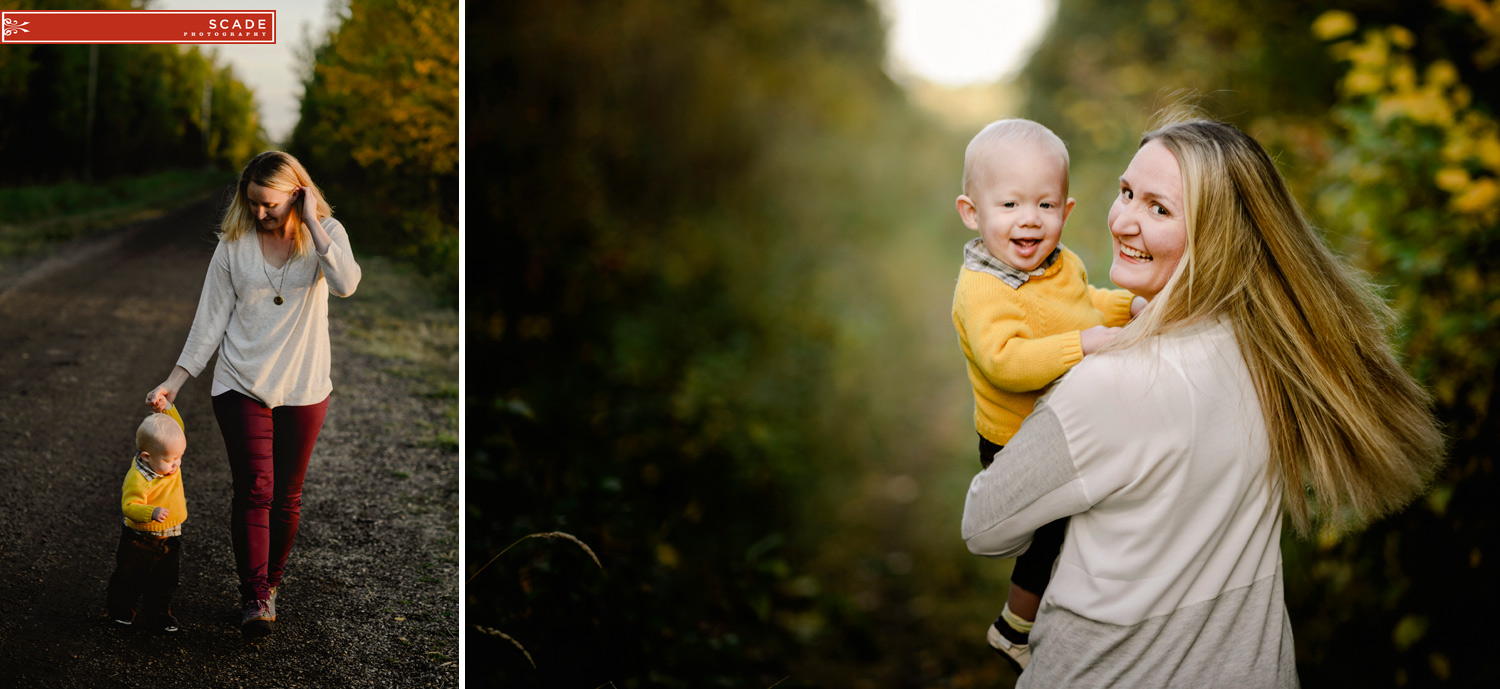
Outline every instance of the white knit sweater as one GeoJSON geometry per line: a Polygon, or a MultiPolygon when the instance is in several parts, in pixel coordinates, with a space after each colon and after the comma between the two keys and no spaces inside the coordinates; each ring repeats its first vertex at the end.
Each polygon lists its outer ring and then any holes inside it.
{"type": "Polygon", "coordinates": [[[232,242],[220,240],[210,262],[193,325],[177,364],[196,378],[216,351],[219,355],[213,382],[259,400],[266,407],[311,405],[322,401],[331,391],[327,304],[329,292],[344,298],[354,293],[362,273],[352,254],[345,228],[330,216],[320,221],[333,240],[323,256],[315,252],[289,261],[281,270],[266,264],[256,237],[253,233],[232,242]],[[284,304],[275,304],[278,288],[284,304]]]}
{"type": "Polygon", "coordinates": [[[1255,389],[1231,327],[1222,321],[1159,338],[1135,348],[1086,357],[1047,394],[991,466],[971,481],[961,531],[973,553],[1009,558],[1026,551],[1036,528],[1061,517],[1073,516],[1031,637],[1033,658],[1018,686],[1296,687],[1293,642],[1282,593],[1280,486],[1268,478],[1268,437],[1255,389]]]}

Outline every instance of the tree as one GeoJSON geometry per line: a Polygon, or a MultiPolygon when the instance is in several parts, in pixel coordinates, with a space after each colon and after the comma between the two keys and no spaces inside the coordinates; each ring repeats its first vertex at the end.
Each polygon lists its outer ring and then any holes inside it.
{"type": "Polygon", "coordinates": [[[317,173],[345,220],[359,226],[364,247],[418,260],[427,270],[441,276],[440,282],[451,293],[457,292],[458,164],[458,10],[454,1],[422,2],[415,0],[350,0],[341,23],[312,51],[299,120],[289,148],[317,173]]]}

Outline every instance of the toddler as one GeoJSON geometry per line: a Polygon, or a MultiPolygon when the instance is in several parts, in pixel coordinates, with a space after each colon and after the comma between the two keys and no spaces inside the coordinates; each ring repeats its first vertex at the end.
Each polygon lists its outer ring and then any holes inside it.
{"type": "Polygon", "coordinates": [[[107,603],[109,615],[118,625],[128,626],[138,621],[148,629],[175,632],[179,628],[170,608],[171,598],[178,585],[182,526],[187,516],[180,466],[185,449],[185,437],[181,418],[175,407],[169,406],[163,412],[148,415],[136,431],[137,452],[124,479],[121,502],[124,518],[116,557],[117,567],[108,584],[107,603]],[[143,615],[136,617],[136,599],[143,599],[143,615]]]}
{"type": "MultiPolygon", "coordinates": [[[[963,188],[955,203],[964,225],[981,235],[967,243],[954,298],[953,316],[973,390],[981,464],[986,468],[1018,429],[1044,388],[1114,336],[1147,302],[1124,290],[1103,290],[1089,286],[1081,259],[1059,243],[1062,228],[1076,201],[1069,197],[1068,152],[1062,140],[1046,127],[1023,118],[992,122],[973,138],[966,149],[963,188]]],[[[1017,559],[1007,605],[988,630],[988,643],[1021,672],[1031,657],[1028,636],[1066,530],[1065,518],[1039,529],[1028,551],[1017,559]]]]}

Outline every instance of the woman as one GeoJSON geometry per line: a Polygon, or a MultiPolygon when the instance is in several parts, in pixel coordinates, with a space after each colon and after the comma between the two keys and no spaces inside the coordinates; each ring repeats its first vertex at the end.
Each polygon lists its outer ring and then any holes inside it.
{"type": "Polygon", "coordinates": [[[1009,558],[1027,549],[1033,530],[1060,517],[1074,515],[1030,639],[1033,655],[1019,686],[1151,686],[1296,687],[1292,633],[1284,603],[1279,541],[1283,508],[1304,535],[1317,523],[1335,530],[1397,509],[1416,495],[1441,462],[1441,441],[1425,394],[1394,358],[1386,330],[1392,315],[1368,287],[1332,254],[1303,216],[1270,158],[1254,140],[1227,124],[1198,120],[1170,124],[1147,134],[1124,175],[1108,221],[1114,241],[1112,281],[1151,301],[1146,310],[1102,353],[1086,358],[1047,395],[993,464],[973,480],[965,508],[962,533],[974,553],[1009,558]]]}
{"type": "Polygon", "coordinates": [[[198,375],[215,352],[219,354],[212,385],[213,409],[225,442],[233,479],[231,533],[240,587],[243,633],[251,638],[268,634],[276,617],[276,595],[298,527],[304,475],[327,409],[331,389],[327,307],[328,293],[346,297],[354,292],[362,275],[343,228],[302,165],[290,154],[272,151],[257,155],[242,171],[234,199],[226,210],[188,340],[169,378],[147,395],[146,403],[159,411],[173,402],[187,377],[198,375]]]}

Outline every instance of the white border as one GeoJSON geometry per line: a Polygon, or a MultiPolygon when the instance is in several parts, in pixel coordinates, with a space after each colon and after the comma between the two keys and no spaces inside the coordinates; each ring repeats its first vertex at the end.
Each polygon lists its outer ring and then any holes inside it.
{"type": "Polygon", "coordinates": [[[458,401],[459,445],[458,556],[458,653],[460,689],[465,686],[465,672],[468,662],[465,645],[467,623],[466,606],[466,489],[465,470],[467,462],[466,421],[467,391],[465,368],[466,326],[467,321],[465,256],[466,180],[465,164],[466,152],[465,64],[466,22],[465,0],[459,0],[459,109],[458,114],[459,144],[459,247],[458,260],[459,292],[458,299],[459,321],[459,397],[458,401]]]}

